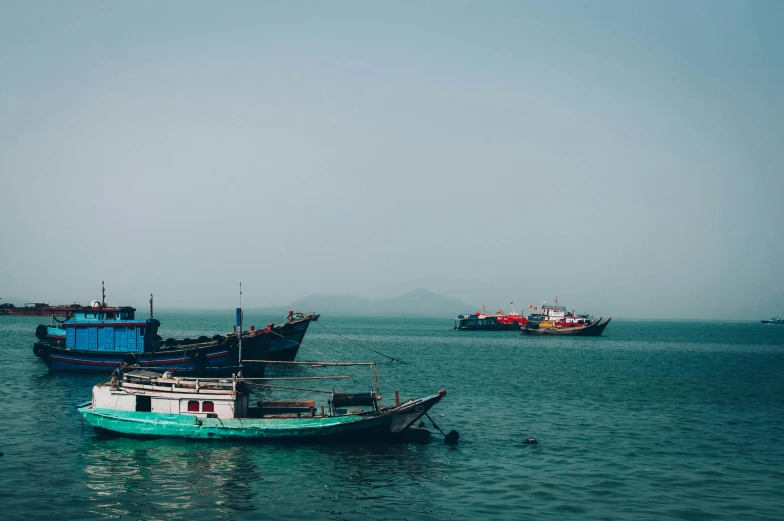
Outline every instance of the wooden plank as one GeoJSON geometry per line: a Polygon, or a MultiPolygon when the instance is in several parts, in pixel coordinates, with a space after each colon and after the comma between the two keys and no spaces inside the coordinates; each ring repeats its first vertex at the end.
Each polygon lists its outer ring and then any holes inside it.
{"type": "Polygon", "coordinates": [[[258,407],[282,407],[291,408],[295,407],[306,408],[315,408],[315,401],[258,401],[258,407]]]}
{"type": "MultiPolygon", "coordinates": [[[[267,377],[259,378],[242,378],[238,377],[236,381],[266,381],[289,380],[310,380],[333,379],[347,379],[351,376],[311,376],[309,377],[275,377],[265,378],[267,377]]],[[[200,381],[214,381],[225,380],[225,378],[199,378],[200,381]]]]}
{"type": "Polygon", "coordinates": [[[243,359],[242,363],[257,363],[274,364],[297,365],[333,366],[368,366],[375,365],[375,362],[317,362],[295,361],[281,361],[259,360],[247,360],[243,359]]]}

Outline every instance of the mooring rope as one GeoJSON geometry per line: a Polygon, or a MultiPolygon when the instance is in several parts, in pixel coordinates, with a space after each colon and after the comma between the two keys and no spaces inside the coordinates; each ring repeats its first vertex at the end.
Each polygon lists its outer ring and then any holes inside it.
{"type": "Polygon", "coordinates": [[[425,417],[426,415],[436,429],[444,436],[446,437],[447,436],[440,428],[435,422],[429,415],[426,411],[425,413],[425,417]]]}
{"type": "Polygon", "coordinates": [[[368,350],[385,357],[393,361],[397,361],[406,365],[407,365],[407,362],[401,360],[385,354],[375,350],[371,348],[349,338],[331,329],[324,325],[320,322],[316,321],[316,325],[317,324],[338,336],[368,350]]]}

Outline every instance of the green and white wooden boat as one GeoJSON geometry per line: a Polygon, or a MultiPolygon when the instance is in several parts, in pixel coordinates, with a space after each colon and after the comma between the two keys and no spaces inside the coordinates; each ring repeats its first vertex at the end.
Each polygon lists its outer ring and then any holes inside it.
{"type": "MultiPolygon", "coordinates": [[[[97,433],[142,437],[169,437],[207,439],[328,441],[388,441],[405,437],[403,433],[447,394],[443,389],[430,396],[407,401],[388,407],[381,407],[377,383],[374,391],[356,394],[330,392],[328,401],[319,408],[315,401],[257,401],[251,405],[250,388],[257,385],[275,387],[270,380],[299,380],[348,378],[344,376],[324,376],[269,378],[178,378],[147,371],[138,370],[112,376],[112,381],[93,387],[91,402],[77,409],[97,433]]],[[[375,374],[375,363],[321,363],[317,365],[371,365],[375,374]]],[[[295,362],[262,361],[266,363],[299,364],[295,362]]]]}

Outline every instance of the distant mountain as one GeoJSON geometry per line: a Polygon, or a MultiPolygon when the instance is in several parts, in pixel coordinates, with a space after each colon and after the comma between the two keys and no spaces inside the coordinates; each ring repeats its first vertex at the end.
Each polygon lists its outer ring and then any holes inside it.
{"type": "Polygon", "coordinates": [[[29,303],[34,303],[34,301],[28,299],[24,299],[14,296],[0,296],[0,304],[12,304],[16,306],[22,306],[29,303]]]}
{"type": "Polygon", "coordinates": [[[289,307],[296,311],[307,312],[314,308],[317,312],[332,315],[401,315],[452,317],[473,308],[458,299],[434,293],[424,289],[419,289],[396,297],[380,299],[373,299],[350,294],[338,295],[311,295],[298,300],[287,307],[273,307],[265,308],[259,311],[272,314],[285,313],[289,307]]]}

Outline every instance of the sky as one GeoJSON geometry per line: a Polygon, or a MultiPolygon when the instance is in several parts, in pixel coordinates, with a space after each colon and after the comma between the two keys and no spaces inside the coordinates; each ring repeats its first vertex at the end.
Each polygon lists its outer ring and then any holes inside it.
{"type": "Polygon", "coordinates": [[[553,300],[602,315],[647,318],[766,318],[784,309],[784,3],[774,1],[344,2],[54,1],[0,1],[0,294],[53,303],[87,302],[100,296],[100,282],[106,281],[108,303],[143,307],[152,292],[159,307],[234,308],[241,280],[245,307],[284,305],[310,294],[353,294],[380,299],[422,288],[493,308],[553,300]]]}

